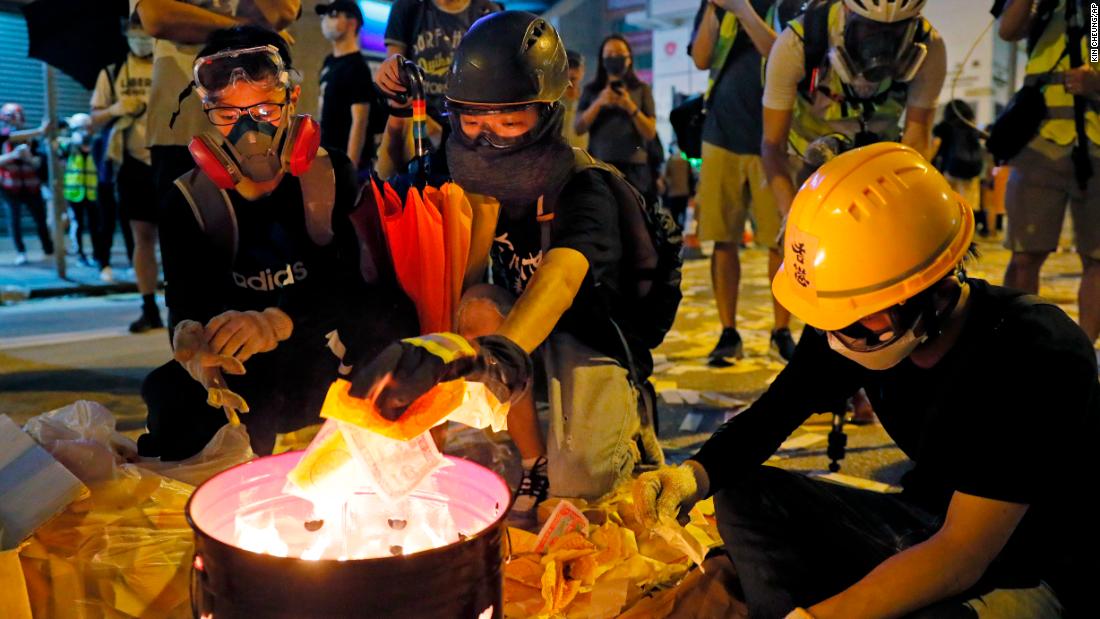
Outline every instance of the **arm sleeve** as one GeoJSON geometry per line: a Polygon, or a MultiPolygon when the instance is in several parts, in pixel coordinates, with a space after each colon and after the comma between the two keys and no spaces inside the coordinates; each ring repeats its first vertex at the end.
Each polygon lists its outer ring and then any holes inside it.
{"type": "Polygon", "coordinates": [[[567,185],[556,208],[552,228],[551,248],[570,248],[584,255],[589,264],[590,276],[599,281],[605,270],[618,263],[622,255],[622,244],[620,236],[618,217],[618,206],[610,187],[599,172],[591,170],[576,175],[567,185]]]}
{"type": "Polygon", "coordinates": [[[407,53],[413,46],[413,39],[417,34],[409,31],[415,26],[412,22],[415,18],[415,14],[418,8],[416,0],[397,0],[390,11],[384,35],[384,42],[388,45],[402,45],[406,47],[407,53]]]}
{"type": "Polygon", "coordinates": [[[927,109],[935,108],[945,81],[947,68],[947,60],[945,44],[942,38],[934,29],[928,42],[928,53],[919,71],[910,84],[907,101],[907,107],[927,109]]]}
{"type": "Polygon", "coordinates": [[[164,202],[164,220],[160,227],[162,263],[166,285],[166,303],[174,321],[189,319],[205,324],[209,319],[229,308],[217,283],[228,269],[218,258],[223,252],[211,244],[200,228],[188,202],[174,185],[164,202]]]}
{"type": "Polygon", "coordinates": [[[954,478],[957,491],[980,497],[1022,504],[1032,504],[1049,495],[1053,487],[1066,477],[1064,471],[1078,454],[1096,451],[1086,444],[1095,440],[1100,399],[1092,347],[1076,325],[1058,308],[1043,305],[1029,308],[1027,318],[1006,322],[994,351],[990,353],[992,372],[1005,387],[976,397],[972,410],[984,412],[972,422],[943,433],[931,451],[944,456],[939,467],[954,478]]]}
{"type": "Polygon", "coordinates": [[[105,69],[99,73],[90,101],[90,107],[94,109],[99,109],[108,107],[114,103],[112,96],[109,72],[105,69]]]}
{"type": "Polygon", "coordinates": [[[769,55],[766,68],[766,76],[763,99],[763,105],[770,109],[785,111],[794,109],[798,86],[805,76],[804,48],[802,41],[794,30],[788,26],[778,37],[769,55]]]}
{"type": "Polygon", "coordinates": [[[755,403],[719,428],[691,459],[700,463],[708,473],[711,494],[717,492],[738,476],[749,472],[767,460],[790,434],[815,412],[822,412],[851,395],[859,386],[860,371],[857,366],[829,349],[824,336],[808,326],[804,331],[792,359],[755,403]]]}
{"type": "Polygon", "coordinates": [[[374,103],[377,99],[375,86],[370,71],[365,62],[357,66],[356,75],[354,80],[350,84],[351,90],[349,103],[353,104],[366,103],[374,103]]]}

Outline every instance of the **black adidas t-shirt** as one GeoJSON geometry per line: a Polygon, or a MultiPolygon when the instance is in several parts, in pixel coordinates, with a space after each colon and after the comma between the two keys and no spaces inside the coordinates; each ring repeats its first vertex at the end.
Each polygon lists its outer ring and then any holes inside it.
{"type": "Polygon", "coordinates": [[[953,492],[1031,506],[1020,525],[986,574],[987,583],[1000,587],[1035,586],[1040,578],[1052,585],[1066,606],[1073,606],[1084,592],[1085,578],[1098,551],[1091,496],[1096,485],[1085,457],[1100,428],[1100,387],[1094,350],[1080,328],[1060,309],[1049,304],[1027,305],[1014,300],[1020,293],[971,279],[971,309],[959,341],[936,366],[923,370],[907,360],[886,371],[870,371],[830,350],[824,335],[807,327],[794,357],[769,388],[749,409],[720,428],[694,457],[707,469],[713,492],[766,460],[811,413],[864,387],[885,430],[916,466],[904,478],[905,496],[933,513],[945,514],[953,492]]]}
{"type": "Polygon", "coordinates": [[[332,218],[334,238],[326,247],[317,246],[311,239],[306,225],[299,179],[288,174],[270,195],[251,202],[232,191],[228,192],[234,207],[239,232],[236,258],[230,262],[229,253],[201,230],[193,212],[180,190],[174,186],[164,202],[164,220],[160,228],[167,303],[172,325],[187,318],[204,324],[212,317],[230,309],[241,311],[278,307],[286,311],[295,323],[294,339],[316,336],[334,328],[342,307],[366,289],[359,271],[358,240],[348,217],[355,204],[357,186],[350,162],[342,152],[330,152],[337,180],[335,205],[332,218]]]}

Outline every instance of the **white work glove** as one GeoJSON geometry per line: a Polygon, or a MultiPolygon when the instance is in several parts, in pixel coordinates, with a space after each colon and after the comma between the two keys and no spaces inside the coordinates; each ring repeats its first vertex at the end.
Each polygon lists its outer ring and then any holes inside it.
{"type": "Polygon", "coordinates": [[[239,424],[238,413],[247,413],[249,409],[247,404],[241,396],[227,388],[222,371],[237,375],[245,374],[245,369],[241,361],[231,356],[219,355],[212,352],[208,346],[203,326],[196,321],[186,320],[178,324],[173,335],[174,358],[186,369],[189,374],[207,390],[209,405],[224,410],[230,423],[234,425],[239,424]]]}
{"type": "Polygon", "coordinates": [[[254,354],[273,351],[280,342],[289,338],[293,330],[293,322],[283,311],[276,308],[268,308],[261,312],[253,311],[240,312],[231,310],[218,315],[209,321],[205,328],[206,340],[209,351],[217,355],[232,357],[244,364],[254,354]]]}
{"type": "Polygon", "coordinates": [[[664,517],[674,518],[682,525],[686,525],[690,518],[689,513],[694,504],[706,495],[709,489],[709,480],[705,471],[699,463],[690,460],[681,465],[663,467],[655,471],[644,473],[634,482],[632,490],[635,508],[639,519],[643,525],[652,526],[656,524],[664,517]]]}

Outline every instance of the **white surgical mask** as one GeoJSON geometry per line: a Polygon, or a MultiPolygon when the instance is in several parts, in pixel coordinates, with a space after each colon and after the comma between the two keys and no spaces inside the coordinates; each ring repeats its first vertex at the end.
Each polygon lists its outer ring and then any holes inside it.
{"type": "Polygon", "coordinates": [[[875,349],[867,351],[855,351],[850,349],[831,332],[827,332],[827,337],[830,348],[834,351],[868,369],[875,370],[885,370],[895,366],[911,354],[921,344],[927,340],[927,335],[916,336],[912,328],[893,341],[875,349]]]}
{"type": "Polygon", "coordinates": [[[136,56],[144,58],[153,54],[154,48],[154,39],[143,33],[132,33],[127,35],[127,42],[131,53],[136,56]]]}

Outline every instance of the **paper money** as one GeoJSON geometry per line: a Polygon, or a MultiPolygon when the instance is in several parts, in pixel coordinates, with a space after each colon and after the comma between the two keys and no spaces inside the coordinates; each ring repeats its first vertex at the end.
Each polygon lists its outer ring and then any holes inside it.
{"type": "Polygon", "coordinates": [[[408,441],[394,440],[352,424],[336,422],[354,460],[362,467],[377,490],[392,500],[403,498],[413,491],[423,480],[446,462],[428,432],[408,441]]]}
{"type": "Polygon", "coordinates": [[[577,507],[568,501],[562,499],[552,512],[540,531],[534,548],[534,552],[544,552],[556,540],[573,531],[577,531],[583,534],[587,533],[589,523],[587,519],[577,507]]]}

